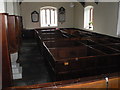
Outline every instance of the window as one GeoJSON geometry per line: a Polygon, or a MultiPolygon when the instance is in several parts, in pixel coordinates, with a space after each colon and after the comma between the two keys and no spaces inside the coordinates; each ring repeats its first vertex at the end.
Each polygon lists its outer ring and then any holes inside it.
{"type": "Polygon", "coordinates": [[[41,15],[40,13],[41,17],[40,15],[41,19],[41,27],[50,27],[57,26],[57,8],[48,6],[44,7],[43,6],[40,10],[41,15]]]}
{"type": "Polygon", "coordinates": [[[84,13],[84,28],[86,29],[93,30],[93,6],[87,6],[86,8],[85,6],[84,13]]]}

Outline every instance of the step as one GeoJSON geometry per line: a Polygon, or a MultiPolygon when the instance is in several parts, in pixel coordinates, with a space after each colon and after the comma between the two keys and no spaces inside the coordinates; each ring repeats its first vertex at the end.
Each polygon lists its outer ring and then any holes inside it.
{"type": "Polygon", "coordinates": [[[16,62],[18,58],[18,52],[15,53],[11,54],[10,53],[11,61],[12,62],[16,62]]]}
{"type": "Polygon", "coordinates": [[[22,73],[22,67],[17,67],[19,68],[12,68],[12,72],[13,74],[18,73],[22,73]]]}
{"type": "Polygon", "coordinates": [[[19,63],[13,62],[12,63],[12,68],[18,68],[20,66],[19,63]]]}
{"type": "Polygon", "coordinates": [[[13,79],[22,79],[22,74],[20,73],[16,74],[13,74],[13,79]]]}

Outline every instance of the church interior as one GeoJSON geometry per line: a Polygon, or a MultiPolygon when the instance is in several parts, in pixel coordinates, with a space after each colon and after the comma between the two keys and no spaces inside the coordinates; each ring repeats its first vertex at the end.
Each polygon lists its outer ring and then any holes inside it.
{"type": "Polygon", "coordinates": [[[76,88],[96,89],[100,90],[103,88],[107,90],[112,88],[113,89],[120,89],[120,68],[119,70],[120,58],[120,1],[116,2],[97,2],[96,0],[92,2],[85,2],[77,0],[69,0],[71,1],[63,0],[59,1],[53,0],[51,3],[50,1],[44,2],[32,2],[24,0],[16,0],[6,1],[2,0],[0,3],[0,51],[1,57],[0,61],[1,67],[0,82],[3,89],[9,90],[26,89],[30,90],[53,89],[65,89],[69,90],[71,88],[76,90],[76,88]]]}

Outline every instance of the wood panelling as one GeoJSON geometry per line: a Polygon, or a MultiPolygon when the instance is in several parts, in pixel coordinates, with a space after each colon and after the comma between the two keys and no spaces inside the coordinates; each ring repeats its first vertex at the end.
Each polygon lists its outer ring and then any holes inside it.
{"type": "Polygon", "coordinates": [[[9,15],[8,18],[8,35],[9,49],[10,53],[14,53],[19,51],[21,43],[21,31],[23,26],[22,23],[22,17],[13,15],[9,15]]]}
{"type": "MultiPolygon", "coordinates": [[[[108,86],[107,85],[105,80],[92,81],[92,82],[81,83],[73,84],[61,87],[61,88],[99,88],[96,90],[100,90],[102,88],[108,88],[106,87],[111,88],[119,88],[120,82],[119,84],[120,78],[119,76],[119,78],[115,78],[109,79],[108,86]]],[[[69,90],[70,89],[68,89],[68,90],[69,90]]]]}
{"type": "Polygon", "coordinates": [[[8,24],[7,20],[8,16],[7,14],[0,14],[1,19],[0,22],[2,25],[2,31],[1,29],[2,33],[2,43],[0,43],[0,47],[2,44],[2,86],[3,88],[11,86],[12,79],[12,75],[11,66],[9,54],[8,47],[7,30],[8,32],[8,24]]]}
{"type": "Polygon", "coordinates": [[[22,24],[21,20],[22,21],[20,16],[16,16],[15,20],[16,18],[15,22],[16,26],[16,34],[17,44],[18,52],[20,50],[21,40],[21,34],[22,24]]]}
{"type": "Polygon", "coordinates": [[[17,42],[16,28],[15,24],[16,26],[15,21],[15,16],[13,15],[9,15],[8,18],[8,38],[9,36],[8,40],[9,44],[9,49],[10,53],[14,53],[18,51],[17,42]]]}
{"type": "Polygon", "coordinates": [[[25,86],[11,87],[7,89],[36,89],[45,88],[49,90],[49,89],[51,90],[51,89],[53,90],[57,88],[57,90],[65,90],[63,89],[67,90],[70,90],[71,87],[71,90],[78,89],[82,88],[86,90],[86,89],[90,90],[88,89],[94,90],[96,87],[96,90],[100,90],[102,89],[107,90],[108,87],[110,90],[112,89],[110,88],[117,88],[115,89],[119,90],[120,82],[119,83],[120,79],[120,78],[118,74],[119,73],[111,73],[113,74],[108,74],[110,75],[108,81],[108,86],[107,88],[106,84],[107,86],[106,81],[102,75],[96,76],[87,77],[75,79],[62,81],[54,82],[40,84],[25,86]]]}
{"type": "Polygon", "coordinates": [[[19,20],[17,15],[15,19],[17,20],[15,20],[16,26],[16,33],[17,45],[17,49],[19,49],[19,33],[20,27],[19,29],[20,25],[19,27],[19,20]]]}
{"type": "Polygon", "coordinates": [[[55,80],[65,80],[73,78],[82,77],[86,75],[87,76],[96,75],[105,73],[109,73],[114,72],[118,70],[118,62],[120,58],[120,51],[107,47],[106,44],[113,44],[120,43],[120,40],[113,37],[105,36],[95,33],[89,32],[82,30],[74,30],[76,29],[68,30],[59,30],[51,29],[49,30],[35,30],[38,38],[37,41],[40,48],[40,52],[42,52],[43,56],[47,62],[48,62],[52,69],[52,70],[56,75],[55,80]],[[80,38],[80,40],[76,40],[76,42],[78,46],[76,46],[75,41],[73,45],[71,44],[70,43],[72,39],[73,38],[80,38]],[[86,40],[81,40],[81,38],[85,39],[87,36],[87,39],[86,40]],[[65,41],[65,39],[69,39],[67,40],[65,41]],[[110,43],[106,43],[106,41],[108,42],[110,43]],[[49,41],[49,45],[48,43],[49,41]],[[64,43],[66,42],[66,44],[64,43]],[[69,45],[68,43],[69,41],[69,45]],[[96,39],[93,39],[94,38],[96,39]]]}
{"type": "Polygon", "coordinates": [[[20,28],[19,36],[20,42],[20,47],[22,43],[22,36],[23,24],[22,16],[19,16],[20,28]]]}

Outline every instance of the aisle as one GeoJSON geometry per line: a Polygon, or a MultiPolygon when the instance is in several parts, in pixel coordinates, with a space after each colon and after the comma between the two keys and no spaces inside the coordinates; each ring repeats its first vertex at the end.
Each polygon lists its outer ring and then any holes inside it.
{"type": "Polygon", "coordinates": [[[40,55],[39,49],[35,40],[27,39],[28,40],[23,40],[22,45],[20,52],[20,56],[19,61],[22,67],[23,72],[22,75],[23,73],[23,78],[20,80],[14,80],[14,86],[18,86],[29,85],[37,84],[46,83],[51,81],[50,78],[50,76],[47,70],[47,67],[46,67],[44,58],[40,55]]]}

